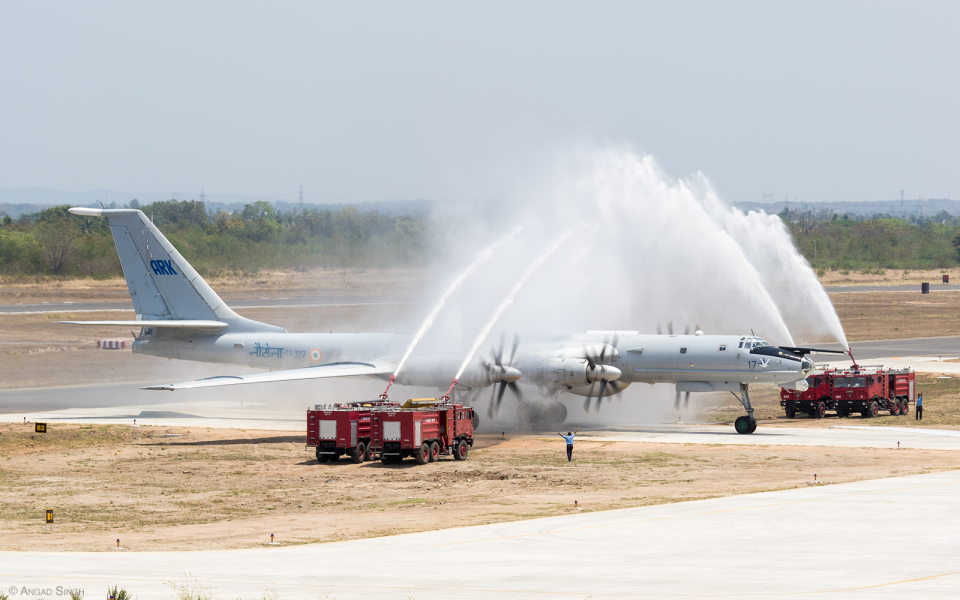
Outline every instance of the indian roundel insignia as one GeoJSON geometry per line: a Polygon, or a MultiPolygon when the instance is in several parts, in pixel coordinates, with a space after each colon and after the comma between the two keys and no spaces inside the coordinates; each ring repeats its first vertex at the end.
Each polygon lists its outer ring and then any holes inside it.
{"type": "Polygon", "coordinates": [[[310,351],[310,357],[313,362],[318,362],[321,360],[322,356],[322,352],[318,349],[315,348],[310,351]]]}

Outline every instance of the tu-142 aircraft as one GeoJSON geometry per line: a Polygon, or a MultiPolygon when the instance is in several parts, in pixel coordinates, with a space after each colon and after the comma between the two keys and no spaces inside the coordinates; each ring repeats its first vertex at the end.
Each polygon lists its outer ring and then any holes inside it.
{"type": "MultiPolygon", "coordinates": [[[[170,391],[258,383],[363,376],[390,379],[411,336],[385,333],[289,333],[283,328],[245,318],[233,312],[139,209],[71,208],[72,214],[108,218],[137,319],[129,321],[67,321],[71,324],[132,326],[140,328],[132,347],[134,353],[183,360],[247,366],[272,370],[262,374],[214,377],[191,382],[151,385],[144,389],[170,391]]],[[[566,408],[555,399],[563,391],[585,397],[584,410],[622,391],[632,383],[675,383],[677,409],[682,394],[721,391],[733,392],[747,413],[736,420],[734,429],[741,434],[753,433],[757,426],[747,388],[752,384],[770,384],[795,389],[806,389],[806,374],[815,368],[809,352],[832,352],[770,345],[759,336],[705,335],[699,328],[691,335],[652,335],[626,331],[541,336],[527,341],[521,351],[515,338],[509,357],[505,357],[503,341],[490,362],[475,360],[457,381],[460,389],[467,390],[471,402],[482,389],[492,387],[489,416],[498,408],[508,387],[521,399],[517,415],[523,420],[557,423],[566,419],[566,408]],[[540,388],[552,401],[541,403],[524,401],[517,382],[540,388]]],[[[410,360],[396,379],[398,385],[430,386],[445,389],[459,366],[450,359],[422,356],[410,360]]]]}

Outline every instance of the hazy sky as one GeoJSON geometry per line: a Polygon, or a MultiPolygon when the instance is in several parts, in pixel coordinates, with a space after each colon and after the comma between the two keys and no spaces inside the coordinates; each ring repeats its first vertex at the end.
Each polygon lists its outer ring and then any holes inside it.
{"type": "Polygon", "coordinates": [[[763,191],[804,201],[892,199],[904,188],[907,197],[960,197],[960,140],[958,122],[960,2],[753,2],[550,2],[158,2],[152,3],[0,2],[0,187],[45,186],[74,191],[102,188],[149,192],[231,192],[293,199],[301,181],[311,202],[411,199],[482,199],[500,195],[528,172],[572,148],[623,144],[652,155],[675,177],[702,171],[728,201],[759,200],[763,191]]]}

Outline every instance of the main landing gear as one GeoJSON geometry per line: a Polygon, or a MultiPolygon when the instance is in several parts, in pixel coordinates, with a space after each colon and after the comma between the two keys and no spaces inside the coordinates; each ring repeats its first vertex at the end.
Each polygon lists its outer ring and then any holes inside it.
{"type": "Polygon", "coordinates": [[[753,415],[754,411],[750,402],[748,391],[748,385],[740,383],[740,393],[731,392],[743,406],[748,414],[737,418],[734,424],[736,430],[738,434],[751,434],[755,432],[757,428],[757,422],[753,415]]]}

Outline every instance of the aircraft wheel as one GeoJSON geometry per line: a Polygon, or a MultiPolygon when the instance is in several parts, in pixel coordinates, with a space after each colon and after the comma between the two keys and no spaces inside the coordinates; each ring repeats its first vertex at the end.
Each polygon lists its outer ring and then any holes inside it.
{"type": "Polygon", "coordinates": [[[755,418],[751,417],[749,418],[751,426],[749,433],[753,433],[757,430],[758,424],[755,418]]]}
{"type": "Polygon", "coordinates": [[[563,424],[567,417],[567,408],[560,402],[553,401],[546,404],[541,412],[543,420],[546,426],[551,429],[563,424]]]}
{"type": "Polygon", "coordinates": [[[533,402],[521,402],[517,409],[517,420],[523,425],[533,425],[539,421],[540,412],[533,402]]]}
{"type": "Polygon", "coordinates": [[[756,421],[745,415],[737,418],[734,425],[738,434],[751,434],[756,428],[756,421]]]}

